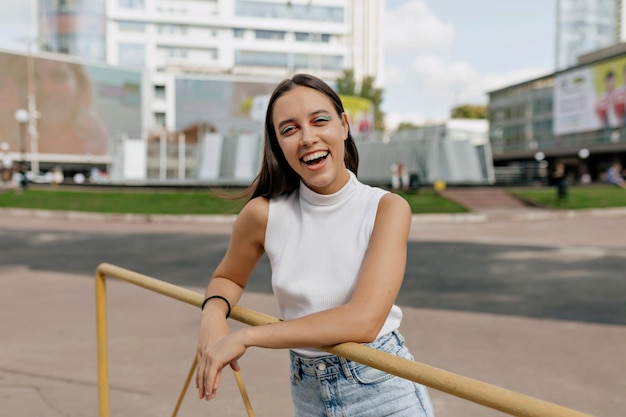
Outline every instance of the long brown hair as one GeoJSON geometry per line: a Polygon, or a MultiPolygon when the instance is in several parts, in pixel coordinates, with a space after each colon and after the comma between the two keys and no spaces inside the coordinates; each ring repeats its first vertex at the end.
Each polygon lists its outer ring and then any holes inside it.
{"type": "MultiPolygon", "coordinates": [[[[265,119],[264,150],[260,171],[250,187],[251,195],[250,199],[260,196],[267,198],[275,197],[284,194],[289,194],[299,187],[300,177],[289,165],[278,143],[276,132],[273,125],[273,111],[275,103],[282,95],[298,86],[302,86],[314,89],[326,95],[332,102],[337,114],[341,117],[344,112],[343,103],[335,91],[327,84],[317,77],[307,74],[296,74],[290,79],[286,79],[279,83],[272,94],[269,101],[265,119]]],[[[344,160],[346,167],[356,175],[359,161],[358,151],[352,136],[348,128],[348,135],[345,141],[345,149],[344,160]]]]}

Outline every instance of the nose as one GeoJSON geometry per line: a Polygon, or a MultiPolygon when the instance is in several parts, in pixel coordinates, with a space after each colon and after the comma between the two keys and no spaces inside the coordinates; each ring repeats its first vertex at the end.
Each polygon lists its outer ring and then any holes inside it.
{"type": "Polygon", "coordinates": [[[300,142],[302,146],[306,146],[308,147],[316,143],[317,141],[317,137],[314,133],[310,128],[311,127],[306,126],[301,129],[301,133],[300,142]]]}

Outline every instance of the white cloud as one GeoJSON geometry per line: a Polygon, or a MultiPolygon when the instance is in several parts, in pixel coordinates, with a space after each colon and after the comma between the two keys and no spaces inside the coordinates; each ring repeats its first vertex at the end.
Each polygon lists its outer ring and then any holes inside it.
{"type": "Polygon", "coordinates": [[[469,82],[475,81],[479,76],[476,70],[467,61],[461,60],[452,60],[437,55],[430,54],[420,56],[414,59],[411,68],[411,75],[415,76],[420,84],[424,84],[434,89],[448,89],[457,87],[469,82]]]}
{"type": "Polygon", "coordinates": [[[552,73],[553,72],[550,68],[530,67],[528,68],[522,68],[510,71],[498,73],[490,73],[486,74],[481,77],[481,88],[486,92],[496,90],[500,88],[512,85],[552,73]]]}
{"type": "Polygon", "coordinates": [[[480,72],[470,60],[454,58],[452,54],[455,37],[455,28],[435,15],[429,8],[425,0],[408,0],[397,7],[386,10],[385,23],[386,84],[383,108],[387,115],[386,120],[388,126],[392,127],[403,121],[413,122],[417,124],[448,117],[451,107],[460,104],[487,104],[487,92],[550,73],[550,68],[529,67],[500,72],[480,72]]]}
{"type": "Polygon", "coordinates": [[[454,28],[449,24],[443,22],[434,15],[423,0],[410,0],[395,9],[386,11],[385,20],[385,46],[388,51],[393,52],[399,51],[404,52],[424,50],[447,50],[451,45],[454,38],[454,28]]]}
{"type": "Polygon", "coordinates": [[[407,77],[407,72],[403,69],[398,66],[392,65],[387,65],[385,69],[385,78],[387,82],[387,85],[399,84],[405,82],[407,77]]]}
{"type": "Polygon", "coordinates": [[[429,53],[418,56],[414,59],[406,73],[401,71],[393,66],[387,69],[389,74],[398,73],[393,78],[400,81],[400,73],[403,77],[402,82],[390,83],[385,88],[386,93],[384,107],[387,114],[386,121],[389,128],[394,128],[399,123],[404,121],[422,124],[429,121],[445,119],[449,114],[451,108],[460,104],[487,104],[488,98],[487,93],[494,90],[538,77],[550,73],[549,69],[536,67],[522,68],[504,72],[496,72],[481,74],[466,60],[454,59],[429,53]]]}
{"type": "Polygon", "coordinates": [[[431,55],[416,58],[413,63],[411,76],[414,76],[425,93],[445,99],[451,100],[451,104],[468,103],[487,103],[487,93],[494,90],[521,82],[549,73],[548,69],[535,67],[523,68],[505,72],[481,74],[468,62],[463,60],[451,60],[431,55]]]}

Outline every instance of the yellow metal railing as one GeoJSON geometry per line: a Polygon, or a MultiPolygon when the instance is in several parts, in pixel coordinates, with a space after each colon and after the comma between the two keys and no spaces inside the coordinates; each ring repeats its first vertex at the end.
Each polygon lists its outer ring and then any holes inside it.
{"type": "MultiPolygon", "coordinates": [[[[321,347],[322,350],[424,385],[469,401],[518,417],[593,417],[587,414],[503,388],[417,362],[406,359],[356,343],[345,343],[330,347],[321,347]]],[[[202,294],[132,271],[103,262],[98,266],[96,272],[96,301],[99,413],[99,417],[110,417],[109,408],[108,353],[107,340],[106,297],[106,276],[117,278],[186,303],[200,307],[203,300],[202,294]]],[[[245,324],[256,326],[277,322],[277,318],[238,306],[234,306],[230,317],[245,324]]],[[[173,415],[179,407],[196,365],[195,359],[173,415]]],[[[235,375],[247,408],[249,403],[239,375],[235,375]]],[[[252,409],[248,409],[249,416],[252,409]]]]}

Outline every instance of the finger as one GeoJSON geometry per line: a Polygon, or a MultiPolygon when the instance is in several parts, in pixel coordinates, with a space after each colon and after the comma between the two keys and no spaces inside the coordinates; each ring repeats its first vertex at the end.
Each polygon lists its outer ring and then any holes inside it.
{"type": "Polygon", "coordinates": [[[207,401],[211,399],[213,392],[213,390],[214,378],[212,377],[210,368],[207,368],[207,370],[204,376],[204,381],[203,379],[204,385],[203,384],[204,390],[204,397],[207,401]]]}
{"type": "Polygon", "coordinates": [[[207,378],[204,382],[205,382],[205,398],[208,400],[214,399],[216,396],[217,389],[219,385],[220,377],[221,373],[221,369],[216,369],[215,372],[209,368],[207,378]]]}
{"type": "Polygon", "coordinates": [[[201,399],[205,397],[205,383],[204,385],[205,377],[205,369],[206,369],[204,360],[201,360],[198,364],[198,366],[196,374],[196,386],[197,384],[199,398],[201,399]]]}
{"type": "Polygon", "coordinates": [[[240,371],[240,367],[237,360],[235,360],[230,363],[230,365],[231,369],[235,371],[240,371]]]}
{"type": "Polygon", "coordinates": [[[197,353],[196,358],[197,362],[196,373],[195,383],[197,390],[199,387],[199,377],[201,362],[201,357],[200,353],[197,353]]]}

